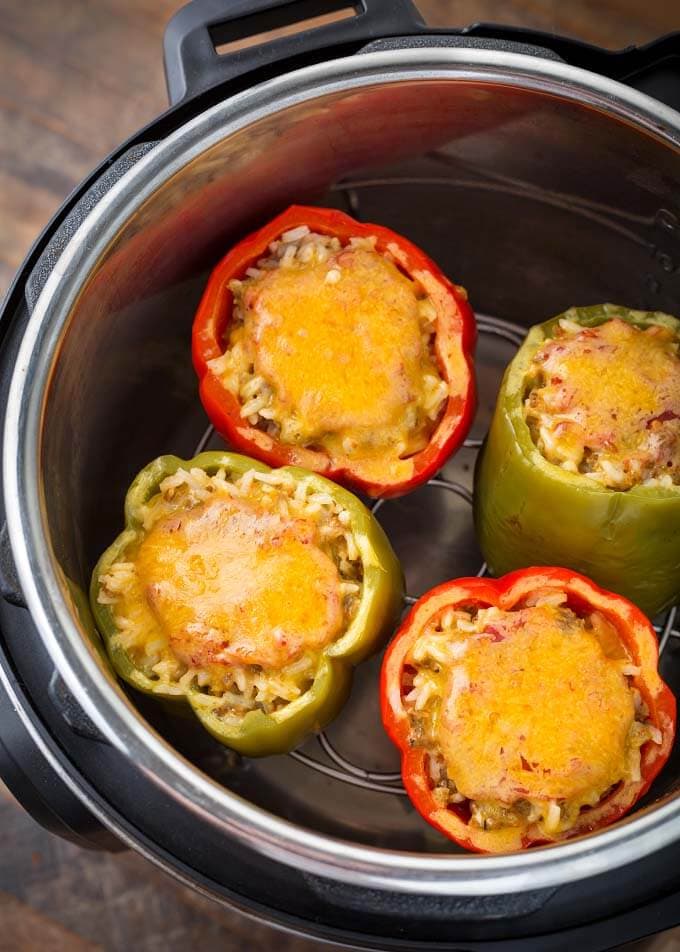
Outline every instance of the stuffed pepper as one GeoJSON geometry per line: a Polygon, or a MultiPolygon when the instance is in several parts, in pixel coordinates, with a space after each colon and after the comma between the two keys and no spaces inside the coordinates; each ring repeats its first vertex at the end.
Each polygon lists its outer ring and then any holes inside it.
{"type": "Polygon", "coordinates": [[[380,647],[400,612],[403,586],[400,566],[379,524],[356,497],[322,477],[293,467],[276,470],[236,454],[208,451],[189,461],[163,455],[141,471],[128,492],[125,506],[126,528],[96,565],[91,586],[91,607],[117,673],[134,687],[157,698],[188,703],[200,722],[220,741],[247,756],[288,752],[310,733],[321,729],[339,712],[350,690],[352,667],[380,647]]]}
{"type": "Polygon", "coordinates": [[[680,587],[680,321],[662,313],[634,311],[614,305],[575,308],[533,329],[505,373],[488,437],[477,466],[475,485],[475,522],[481,549],[494,575],[538,562],[565,565],[588,575],[602,585],[631,599],[651,616],[677,601],[680,587]]]}
{"type": "Polygon", "coordinates": [[[199,377],[201,401],[217,430],[232,446],[272,465],[298,464],[376,496],[397,496],[428,480],[463,441],[474,413],[473,350],[476,325],[464,289],[452,284],[420,249],[385,227],[360,223],[336,210],[294,206],[233,248],[214,270],[198,310],[193,329],[193,361],[199,377]]]}
{"type": "Polygon", "coordinates": [[[498,579],[468,578],[442,584],[419,599],[387,650],[382,670],[381,697],[384,727],[401,752],[403,782],[415,807],[429,823],[463,847],[482,852],[503,852],[561,840],[601,828],[623,815],[647,790],[669,756],[675,733],[676,700],[657,672],[657,643],[652,625],[631,602],[603,590],[584,577],[559,568],[531,568],[498,579]]]}

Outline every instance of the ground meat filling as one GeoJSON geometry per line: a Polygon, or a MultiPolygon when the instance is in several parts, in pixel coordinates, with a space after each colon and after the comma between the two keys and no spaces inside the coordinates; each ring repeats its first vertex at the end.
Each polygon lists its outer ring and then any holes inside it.
{"type": "Polygon", "coordinates": [[[286,232],[242,279],[230,282],[235,304],[224,353],[208,366],[241,401],[243,417],[280,441],[326,451],[335,461],[347,460],[368,476],[399,475],[404,461],[427,445],[450,392],[447,383],[442,379],[434,353],[436,308],[421,286],[401,272],[389,254],[376,252],[374,238],[352,238],[344,245],[336,238],[313,233],[305,226],[286,232]]]}
{"type": "Polygon", "coordinates": [[[445,610],[433,619],[407,655],[402,692],[411,727],[410,743],[426,749],[434,797],[443,808],[468,803],[471,825],[487,830],[521,826],[536,837],[568,833],[583,810],[596,805],[621,782],[640,780],[640,747],[648,741],[661,742],[660,732],[648,720],[648,711],[632,681],[640,671],[631,663],[613,625],[597,610],[581,618],[566,605],[566,596],[553,590],[538,593],[511,612],[492,607],[478,610],[445,610]]]}
{"type": "Polygon", "coordinates": [[[325,493],[317,492],[286,474],[251,471],[232,481],[223,469],[211,477],[201,469],[181,470],[164,481],[146,508],[143,539],[112,564],[101,580],[99,602],[111,605],[119,643],[159,691],[182,694],[192,683],[225,699],[222,715],[258,708],[271,712],[299,696],[312,681],[321,651],[344,633],[356,613],[362,587],[361,558],[350,526],[350,514],[325,493]]]}
{"type": "Polygon", "coordinates": [[[539,451],[549,461],[573,473],[580,473],[610,489],[627,490],[638,485],[671,487],[680,483],[680,361],[677,337],[668,329],[660,325],[638,328],[621,319],[616,317],[590,329],[568,319],[560,320],[555,336],[538,349],[529,372],[529,387],[524,406],[526,420],[539,451]]]}

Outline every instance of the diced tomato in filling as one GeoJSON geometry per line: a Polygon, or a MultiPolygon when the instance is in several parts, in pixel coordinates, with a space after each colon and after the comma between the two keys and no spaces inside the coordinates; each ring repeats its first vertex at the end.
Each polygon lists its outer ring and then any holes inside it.
{"type": "Polygon", "coordinates": [[[643,329],[615,317],[596,327],[584,328],[572,321],[562,320],[554,336],[537,351],[529,372],[529,390],[525,403],[525,416],[533,438],[545,459],[569,471],[582,474],[610,488],[625,490],[641,484],[671,487],[680,482],[680,361],[677,337],[667,328],[656,324],[643,329]]]}

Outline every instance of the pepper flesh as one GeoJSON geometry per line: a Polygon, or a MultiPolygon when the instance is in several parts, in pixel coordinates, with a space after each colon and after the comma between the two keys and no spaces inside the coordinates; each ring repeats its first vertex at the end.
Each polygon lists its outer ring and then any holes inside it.
{"type": "MultiPolygon", "coordinates": [[[[629,601],[600,588],[587,578],[568,570],[552,567],[535,567],[513,572],[499,579],[481,578],[464,578],[444,583],[422,596],[414,606],[387,649],[382,666],[380,692],[382,720],[386,731],[401,753],[403,781],[412,803],[425,819],[446,836],[467,849],[482,852],[506,852],[594,831],[617,820],[643,796],[668,759],[675,735],[676,709],[675,697],[658,673],[658,647],[653,627],[641,612],[629,601]],[[536,838],[516,826],[488,831],[474,825],[466,813],[467,803],[443,806],[434,797],[426,747],[412,744],[410,718],[403,701],[404,670],[409,652],[432,618],[447,608],[494,607],[509,611],[539,589],[564,593],[579,610],[598,611],[616,630],[618,637],[638,671],[631,680],[649,710],[649,722],[660,732],[661,743],[646,742],[641,749],[641,779],[623,782],[593,807],[581,813],[574,827],[565,833],[536,838]]],[[[546,686],[546,712],[550,703],[549,686],[546,686]]]]}
{"type": "Polygon", "coordinates": [[[193,331],[193,361],[200,383],[200,396],[207,413],[219,433],[234,447],[274,466],[299,465],[324,474],[335,481],[355,487],[374,497],[393,497],[407,492],[429,479],[464,440],[472,421],[475,407],[474,376],[472,358],[476,334],[474,318],[464,290],[450,282],[431,259],[409,241],[384,227],[360,222],[337,210],[292,205],[288,210],[236,245],[213,271],[196,315],[193,331]],[[400,270],[423,287],[437,311],[434,344],[439,373],[449,385],[450,392],[442,415],[424,448],[407,459],[408,471],[393,478],[380,478],[356,472],[347,458],[341,464],[326,451],[284,442],[251,425],[241,415],[241,403],[208,364],[222,355],[232,315],[233,295],[229,288],[229,281],[243,277],[248,269],[265,255],[270,244],[284,233],[303,225],[316,233],[347,241],[351,238],[376,238],[375,251],[391,256],[400,270]]]}
{"type": "Polygon", "coordinates": [[[475,470],[474,515],[478,541],[491,572],[496,575],[536,563],[565,565],[594,579],[597,583],[630,599],[651,617],[674,603],[680,593],[680,487],[636,486],[623,492],[607,488],[578,473],[572,473],[546,460],[533,441],[523,410],[527,374],[535,353],[564,316],[584,327],[593,327],[615,317],[642,328],[656,324],[671,329],[680,339],[680,320],[657,312],[642,312],[609,304],[573,309],[532,329],[508,368],[502,381],[491,426],[475,470]]]}
{"type": "Polygon", "coordinates": [[[168,455],[160,457],[146,466],[132,483],[125,500],[125,529],[101,557],[93,573],[90,592],[90,603],[98,629],[103,637],[112,663],[119,676],[138,690],[158,699],[190,706],[200,722],[217,740],[245,755],[254,757],[289,752],[309,734],[320,730],[338,714],[349,694],[353,667],[378,649],[392,630],[401,608],[403,596],[403,578],[400,565],[380,525],[356,497],[323,477],[296,467],[286,467],[282,472],[290,475],[295,482],[305,482],[315,492],[329,494],[350,516],[349,526],[360,553],[363,573],[361,595],[357,611],[344,632],[320,652],[318,665],[311,686],[298,697],[270,713],[257,709],[250,710],[234,723],[233,717],[227,723],[219,714],[220,697],[204,693],[191,684],[184,694],[166,692],[138,667],[115,637],[118,632],[111,606],[98,601],[102,578],[112,566],[146,537],[143,521],[146,504],[159,492],[160,484],[179,469],[200,469],[211,476],[223,469],[236,478],[251,470],[265,474],[271,472],[269,467],[246,457],[226,452],[207,452],[187,461],[168,455]]]}

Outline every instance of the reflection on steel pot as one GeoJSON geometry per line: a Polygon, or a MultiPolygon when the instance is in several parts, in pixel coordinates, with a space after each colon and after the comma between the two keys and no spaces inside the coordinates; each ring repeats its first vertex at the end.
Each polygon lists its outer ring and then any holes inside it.
{"type": "MultiPolygon", "coordinates": [[[[671,313],[678,310],[680,271],[662,265],[676,256],[680,216],[680,116],[673,109],[601,74],[640,77],[640,85],[670,99],[674,89],[653,72],[659,60],[671,65],[678,38],[616,56],[557,39],[482,27],[453,36],[428,33],[407,4],[368,4],[359,15],[229,59],[213,50],[245,12],[290,10],[275,0],[231,3],[223,16],[201,0],[177,16],[168,37],[170,87],[184,100],[110,158],[41,237],[7,299],[2,320],[2,386],[8,388],[3,445],[6,532],[2,536],[0,624],[2,775],[41,821],[91,844],[107,840],[101,825],[181,879],[236,906],[286,927],[366,948],[475,948],[499,937],[516,940],[515,948],[546,948],[545,933],[601,923],[566,940],[597,949],[675,921],[677,903],[660,904],[659,895],[680,889],[680,765],[677,752],[631,817],[593,835],[515,855],[471,856],[457,850],[410,810],[398,780],[398,757],[379,726],[376,661],[360,667],[350,701],[329,730],[288,756],[247,762],[196,731],[192,721],[168,717],[161,707],[125,693],[93,644],[84,590],[97,557],[117,532],[125,488],[148,459],[167,452],[184,457],[224,445],[207,429],[190,360],[190,327],[207,275],[225,248],[293,202],[337,207],[406,235],[467,288],[480,319],[477,367],[481,405],[469,439],[438,477],[405,498],[373,506],[404,566],[411,599],[444,579],[480,571],[469,503],[475,451],[488,425],[502,371],[528,326],[575,303],[610,300],[671,313]],[[610,918],[616,937],[607,942],[601,921],[610,918]]],[[[663,678],[677,691],[680,678],[672,613],[660,620],[663,678]]]]}

